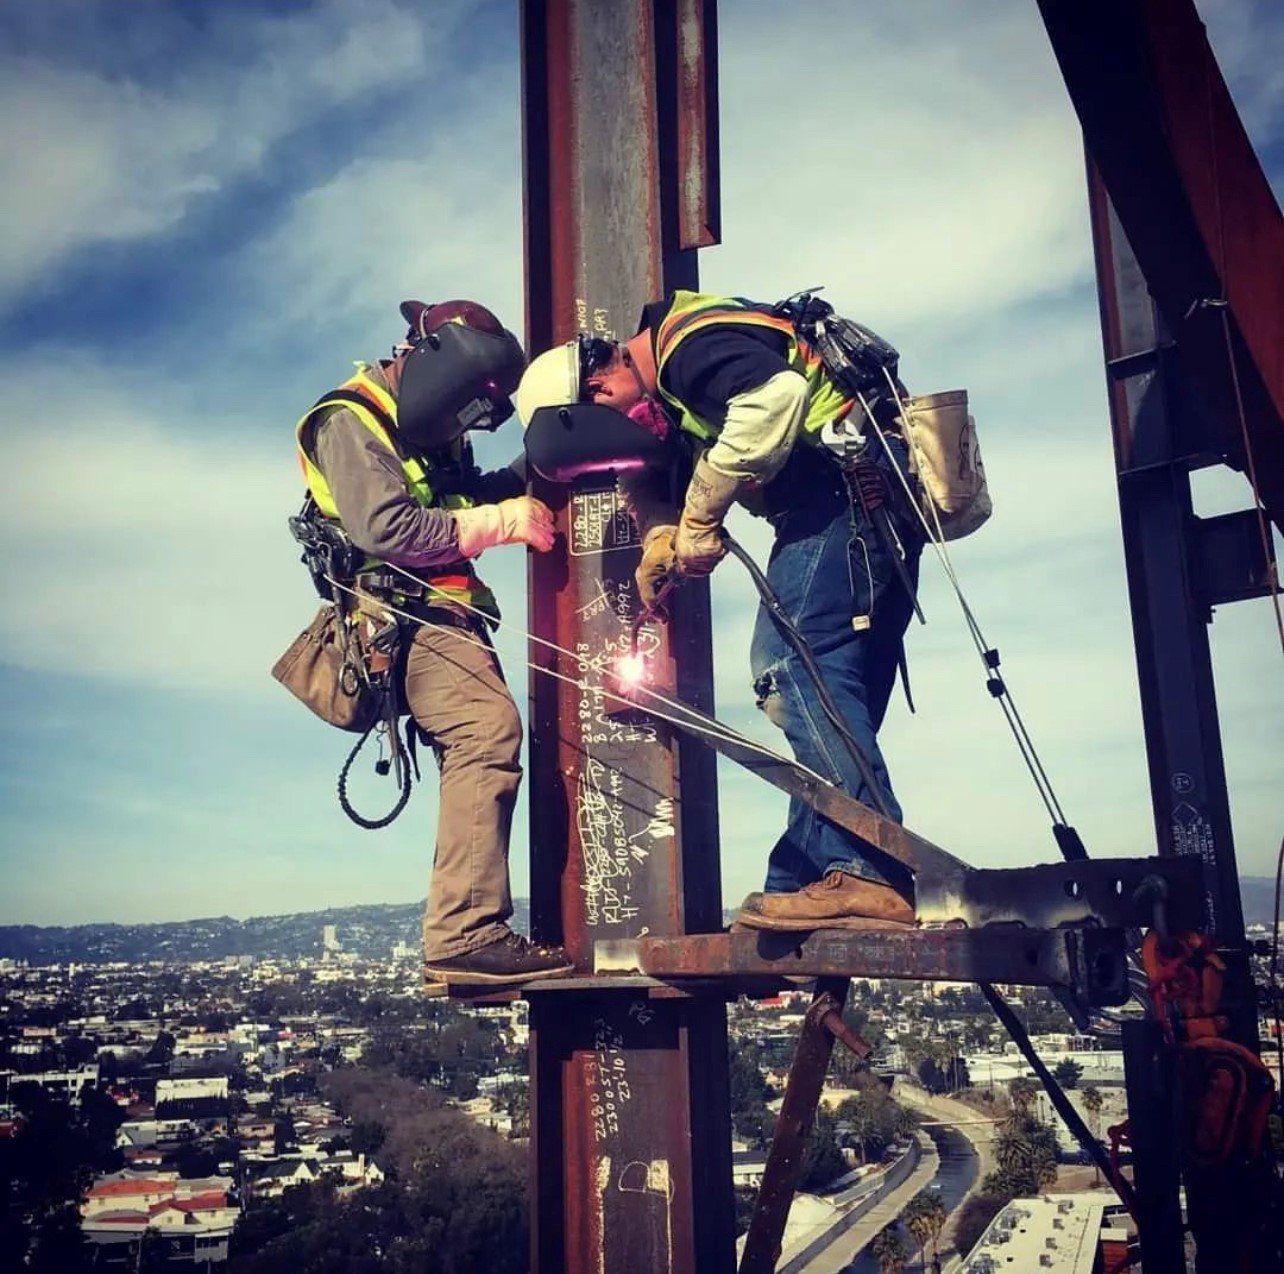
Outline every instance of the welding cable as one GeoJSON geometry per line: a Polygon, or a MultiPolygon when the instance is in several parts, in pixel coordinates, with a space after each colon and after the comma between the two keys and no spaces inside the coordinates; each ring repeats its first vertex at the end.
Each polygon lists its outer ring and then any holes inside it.
{"type": "MultiPolygon", "coordinates": [[[[600,678],[595,686],[527,660],[523,661],[528,668],[572,685],[579,689],[600,689],[624,702],[633,702],[601,682],[603,673],[600,667],[593,667],[583,656],[517,625],[501,619],[441,590],[396,564],[386,563],[392,570],[419,586],[425,587],[489,624],[511,631],[572,661],[600,678]]],[[[743,746],[772,760],[793,767],[827,787],[836,787],[835,783],[794,759],[786,757],[717,721],[715,727],[683,715],[675,717],[648,706],[633,704],[649,714],[684,729],[743,746]]],[[[669,697],[649,686],[639,685],[630,691],[679,714],[688,714],[695,710],[682,700],[669,697]]],[[[384,607],[423,626],[425,622],[409,614],[384,607]]]]}
{"type": "MultiPolygon", "coordinates": [[[[695,732],[736,744],[776,762],[797,769],[826,787],[835,787],[832,781],[792,759],[784,756],[719,722],[716,728],[681,715],[690,706],[645,687],[639,687],[637,691],[671,708],[676,715],[648,706],[641,710],[686,732],[695,732]]],[[[591,670],[598,680],[593,683],[583,677],[573,677],[526,659],[521,661],[530,669],[582,691],[600,690],[626,703],[632,703],[601,681],[602,673],[596,669],[591,670]]],[[[380,608],[416,626],[446,632],[467,643],[488,650],[492,648],[484,639],[471,637],[456,627],[435,623],[380,600],[380,608]]],[[[514,629],[532,641],[549,647],[589,670],[589,666],[583,657],[504,621],[498,621],[501,627],[514,629]]],[[[442,593],[444,599],[494,623],[494,617],[455,597],[442,593]]],[[[342,592],[357,596],[356,590],[327,575],[328,582],[342,592]]],[[[426,582],[403,571],[419,585],[426,582]]]]}
{"type": "MultiPolygon", "coordinates": [[[[1222,201],[1222,185],[1218,169],[1217,116],[1214,108],[1212,78],[1205,81],[1206,127],[1210,145],[1208,151],[1212,167],[1212,186],[1217,234],[1217,276],[1222,282],[1221,296],[1214,299],[1196,299],[1187,310],[1183,319],[1188,320],[1199,310],[1211,307],[1220,311],[1222,332],[1245,457],[1245,469],[1254,500],[1254,510],[1265,564],[1270,565],[1271,532],[1258,480],[1255,459],[1232,337],[1229,314],[1230,306],[1226,293],[1227,261],[1226,224],[1222,201]]],[[[1282,651],[1284,651],[1284,615],[1281,611],[1280,596],[1281,591],[1277,567],[1269,586],[1282,651]]]]}
{"type": "Polygon", "coordinates": [[[810,645],[792,620],[752,556],[723,528],[722,539],[727,550],[745,567],[764,605],[774,622],[793,648],[812,683],[823,711],[859,769],[863,781],[873,796],[880,814],[896,821],[867,754],[852,734],[823,680],[823,676],[810,645]]]}
{"type": "MultiPolygon", "coordinates": [[[[1087,857],[1080,849],[1077,836],[1069,826],[1046,771],[1017,707],[1014,697],[999,670],[1000,661],[997,648],[989,646],[963,590],[948,550],[937,510],[928,500],[931,522],[911,487],[909,478],[894,454],[866,399],[858,394],[864,412],[890,462],[909,505],[913,510],[935,552],[959,604],[967,627],[985,671],[987,689],[1000,706],[1024,763],[1054,825],[1054,834],[1067,857],[1087,857]]],[[[893,379],[884,368],[890,389],[902,418],[906,416],[906,406],[893,379]]]]}
{"type": "MultiPolygon", "coordinates": [[[[1269,565],[1271,561],[1269,527],[1257,477],[1255,458],[1249,433],[1240,380],[1230,331],[1227,302],[1223,299],[1219,304],[1225,346],[1233,387],[1246,462],[1246,474],[1252,492],[1257,525],[1263,553],[1263,562],[1269,565]]],[[[1281,611],[1278,565],[1268,582],[1282,651],[1284,651],[1284,615],[1281,611]]]]}

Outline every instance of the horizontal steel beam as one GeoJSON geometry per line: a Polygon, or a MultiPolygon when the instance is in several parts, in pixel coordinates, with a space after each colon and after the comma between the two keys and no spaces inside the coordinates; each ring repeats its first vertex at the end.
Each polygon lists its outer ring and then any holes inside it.
{"type": "Polygon", "coordinates": [[[1122,1003],[1128,998],[1124,931],[1102,928],[1034,930],[1014,926],[984,930],[825,930],[794,934],[746,931],[672,938],[650,937],[624,942],[598,942],[595,952],[598,971],[621,971],[631,967],[653,978],[712,978],[763,975],[807,977],[870,977],[933,981],[984,982],[1070,988],[1088,1004],[1099,1006],[1122,1003]]]}
{"type": "Polygon", "coordinates": [[[942,924],[960,922],[974,929],[999,924],[1018,924],[1037,930],[1087,924],[1121,928],[1149,927],[1155,922],[1150,903],[1139,898],[1152,895],[1142,887],[1159,881],[1165,901],[1167,922],[1178,929],[1201,927],[1203,887],[1201,863],[1195,858],[1152,858],[1079,860],[1007,869],[970,869],[943,875],[925,873],[915,878],[915,912],[920,923],[942,924]]]}

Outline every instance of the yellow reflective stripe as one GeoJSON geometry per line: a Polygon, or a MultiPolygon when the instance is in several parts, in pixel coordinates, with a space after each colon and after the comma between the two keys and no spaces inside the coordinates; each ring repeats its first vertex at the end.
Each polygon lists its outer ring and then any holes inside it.
{"type": "Polygon", "coordinates": [[[826,374],[820,355],[798,336],[792,324],[785,318],[738,303],[734,300],[678,290],[672,307],[660,324],[657,336],[657,381],[661,397],[680,412],[680,427],[704,441],[716,439],[720,428],[699,417],[663,386],[661,373],[672,353],[688,335],[719,323],[768,327],[781,332],[787,339],[786,361],[792,369],[804,377],[809,387],[808,409],[803,424],[804,434],[816,435],[827,421],[843,418],[854,405],[826,374]]]}

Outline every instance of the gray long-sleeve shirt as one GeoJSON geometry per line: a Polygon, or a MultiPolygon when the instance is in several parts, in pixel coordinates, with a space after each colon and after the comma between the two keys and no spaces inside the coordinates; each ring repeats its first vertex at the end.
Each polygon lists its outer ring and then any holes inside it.
{"type": "MultiPolygon", "coordinates": [[[[376,438],[354,413],[346,408],[336,408],[315,427],[311,449],[314,460],[328,482],[342,526],[356,545],[366,553],[411,570],[437,569],[461,563],[456,519],[450,510],[420,506],[409,489],[399,458],[376,438]]],[[[488,503],[520,494],[526,489],[519,464],[481,476],[475,496],[488,503]]],[[[388,388],[384,370],[374,365],[366,370],[371,379],[388,388]]]]}

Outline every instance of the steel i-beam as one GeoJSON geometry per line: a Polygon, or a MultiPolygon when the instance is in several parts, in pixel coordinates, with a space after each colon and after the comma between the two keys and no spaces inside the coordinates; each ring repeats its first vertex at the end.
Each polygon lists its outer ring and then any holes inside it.
{"type": "MultiPolygon", "coordinates": [[[[717,236],[713,0],[525,0],[522,12],[528,340],[534,354],[585,330],[618,340],[632,335],[641,306],[673,288],[696,286],[695,249],[717,236]]],[[[560,539],[553,552],[530,559],[530,613],[534,642],[531,661],[558,677],[535,673],[530,686],[530,767],[533,925],[541,938],[562,940],[587,974],[595,940],[705,932],[721,926],[714,757],[645,715],[611,718],[602,692],[573,684],[625,652],[638,605],[632,577],[640,546],[610,477],[566,488],[537,481],[534,491],[554,509],[560,539]]],[[[661,1000],[628,989],[586,985],[531,997],[533,1269],[543,1274],[644,1274],[655,1270],[729,1272],[734,1257],[725,1007],[720,997],[661,1000]]],[[[708,711],[713,681],[706,588],[688,587],[669,630],[644,630],[649,666],[661,685],[708,711]]]]}

